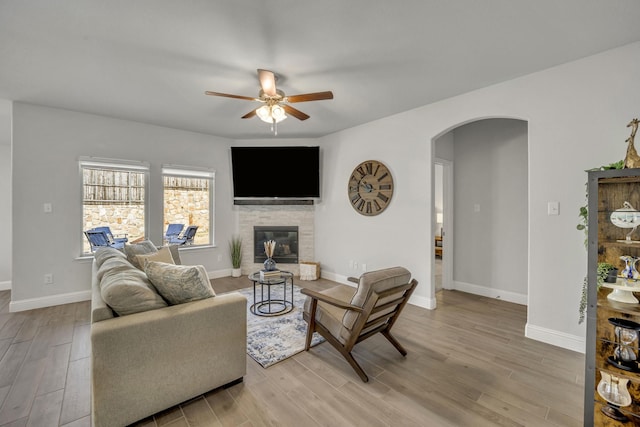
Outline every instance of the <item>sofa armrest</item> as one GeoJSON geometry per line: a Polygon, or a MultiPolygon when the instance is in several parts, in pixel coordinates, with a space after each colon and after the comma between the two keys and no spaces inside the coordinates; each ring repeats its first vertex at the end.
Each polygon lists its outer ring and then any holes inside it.
{"type": "Polygon", "coordinates": [[[100,321],[91,324],[92,360],[92,389],[94,420],[99,421],[96,425],[126,425],[210,390],[243,377],[246,373],[246,298],[238,293],[229,293],[202,300],[100,321]]]}

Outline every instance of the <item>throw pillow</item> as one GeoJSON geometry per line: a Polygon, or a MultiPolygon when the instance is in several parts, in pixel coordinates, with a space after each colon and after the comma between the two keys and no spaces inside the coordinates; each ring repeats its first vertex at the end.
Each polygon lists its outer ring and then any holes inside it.
{"type": "Polygon", "coordinates": [[[168,301],[170,305],[180,304],[203,299],[215,296],[205,269],[203,265],[192,266],[174,265],[160,262],[148,261],[145,266],[145,271],[148,278],[162,296],[168,301]]]}
{"type": "Polygon", "coordinates": [[[145,267],[146,263],[151,261],[162,262],[170,264],[176,264],[170,251],[168,247],[164,247],[157,250],[157,252],[146,254],[136,256],[136,259],[140,266],[145,267]]]}
{"type": "Polygon", "coordinates": [[[168,248],[176,265],[180,265],[182,264],[180,256],[179,249],[180,245],[169,245],[158,248],[158,250],[164,247],[168,248]]]}
{"type": "Polygon", "coordinates": [[[126,255],[121,251],[117,249],[110,247],[101,247],[94,253],[94,257],[96,261],[97,266],[100,267],[107,259],[114,258],[119,258],[126,259],[126,255]]]}
{"type": "Polygon", "coordinates": [[[144,266],[139,264],[137,260],[137,256],[140,255],[148,254],[157,252],[157,248],[155,246],[151,241],[146,240],[139,243],[133,244],[125,244],[125,253],[130,262],[136,267],[141,270],[143,270],[144,266]]]}
{"type": "Polygon", "coordinates": [[[117,268],[105,271],[100,282],[100,291],[102,298],[106,304],[110,306],[113,311],[122,316],[155,309],[159,308],[166,307],[167,303],[153,289],[145,273],[131,266],[127,269],[117,268]]]}
{"type": "Polygon", "coordinates": [[[107,272],[112,271],[124,271],[136,268],[125,258],[116,257],[112,257],[105,260],[97,269],[97,279],[101,282],[103,277],[107,272]]]}

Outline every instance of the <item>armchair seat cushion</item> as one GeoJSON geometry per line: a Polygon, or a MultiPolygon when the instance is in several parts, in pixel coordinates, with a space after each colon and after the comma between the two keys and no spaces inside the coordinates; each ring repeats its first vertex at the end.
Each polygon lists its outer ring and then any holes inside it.
{"type": "MultiPolygon", "coordinates": [[[[319,301],[316,310],[316,321],[322,324],[335,337],[344,344],[345,339],[349,337],[351,331],[346,328],[342,322],[347,310],[319,301]]],[[[337,287],[329,288],[320,292],[325,295],[346,302],[350,302],[356,290],[342,286],[337,287]]],[[[310,312],[311,298],[307,297],[305,301],[304,308],[305,314],[309,315],[310,312]]]]}

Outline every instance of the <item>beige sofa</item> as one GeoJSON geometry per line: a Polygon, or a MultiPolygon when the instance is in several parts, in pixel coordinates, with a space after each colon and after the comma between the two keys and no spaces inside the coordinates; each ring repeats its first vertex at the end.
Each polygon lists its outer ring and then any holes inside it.
{"type": "Polygon", "coordinates": [[[92,276],[92,316],[91,323],[92,363],[92,422],[94,426],[124,426],[139,420],[218,387],[239,382],[246,373],[246,299],[238,293],[231,293],[177,305],[173,305],[118,317],[101,297],[98,263],[94,260],[92,276]]]}

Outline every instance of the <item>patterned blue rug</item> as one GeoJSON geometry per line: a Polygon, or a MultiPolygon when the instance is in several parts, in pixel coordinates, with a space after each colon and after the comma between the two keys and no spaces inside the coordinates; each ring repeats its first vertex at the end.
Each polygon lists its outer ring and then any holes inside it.
{"type": "MultiPolygon", "coordinates": [[[[268,317],[258,316],[250,312],[250,307],[253,303],[253,287],[237,290],[247,298],[247,354],[265,368],[292,356],[304,350],[307,328],[307,324],[302,317],[305,295],[300,293],[300,288],[294,285],[294,310],[284,315],[268,317]]],[[[315,332],[312,341],[312,347],[325,341],[325,339],[315,332]]],[[[272,291],[272,298],[280,297],[274,287],[272,291]]]]}

